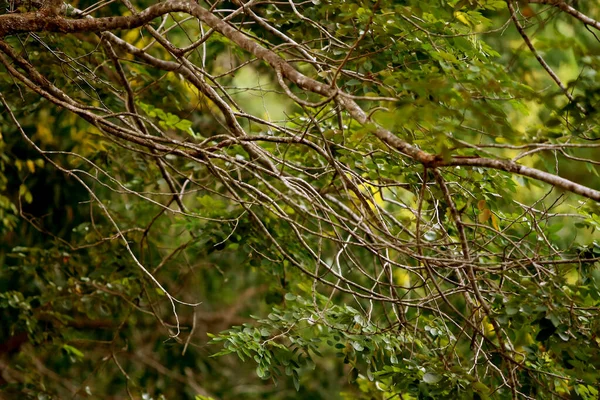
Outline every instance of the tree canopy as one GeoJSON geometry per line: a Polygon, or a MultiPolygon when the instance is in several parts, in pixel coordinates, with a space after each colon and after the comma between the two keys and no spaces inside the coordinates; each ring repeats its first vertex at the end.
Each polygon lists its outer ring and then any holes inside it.
{"type": "Polygon", "coordinates": [[[597,399],[600,387],[600,178],[600,5],[592,1],[560,0],[231,0],[2,1],[0,28],[0,398],[263,399],[597,399]]]}

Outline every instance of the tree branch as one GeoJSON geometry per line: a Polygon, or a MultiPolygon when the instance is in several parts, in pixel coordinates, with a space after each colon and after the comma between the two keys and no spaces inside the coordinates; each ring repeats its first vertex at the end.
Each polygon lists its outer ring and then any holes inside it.
{"type": "Polygon", "coordinates": [[[440,161],[433,164],[438,167],[457,166],[462,166],[481,167],[495,169],[517,174],[544,182],[561,189],[578,194],[596,201],[600,201],[600,191],[598,191],[553,174],[548,173],[537,169],[524,166],[509,160],[505,160],[477,157],[454,157],[447,161],[440,161]]]}
{"type": "Polygon", "coordinates": [[[585,24],[593,27],[598,30],[600,30],[600,22],[582,13],[568,4],[563,1],[551,0],[529,0],[529,3],[549,5],[558,8],[564,12],[569,14],[579,20],[585,24]]]}
{"type": "Polygon", "coordinates": [[[575,104],[582,113],[586,114],[586,110],[576,102],[572,94],[568,90],[556,73],[552,69],[536,49],[531,40],[525,31],[524,27],[520,23],[516,15],[516,11],[513,5],[513,0],[506,0],[507,5],[512,19],[515,26],[528,48],[542,67],[555,82],[557,85],[569,100],[571,102],[575,104]]]}
{"type": "MultiPolygon", "coordinates": [[[[595,190],[549,173],[520,165],[510,161],[485,158],[463,158],[455,157],[445,161],[441,156],[428,153],[404,141],[390,131],[372,122],[365,111],[348,95],[329,85],[318,81],[299,72],[276,53],[262,46],[249,38],[242,32],[195,3],[187,0],[170,0],[151,6],[138,14],[130,16],[98,18],[70,19],[57,16],[53,17],[45,16],[38,13],[12,14],[0,16],[0,37],[21,32],[33,32],[46,31],[66,33],[85,32],[96,32],[140,27],[158,17],[171,12],[184,12],[194,16],[245,50],[272,66],[276,71],[280,71],[283,76],[302,89],[330,98],[336,97],[345,110],[358,122],[363,125],[369,124],[373,134],[390,147],[427,166],[436,167],[461,166],[475,166],[496,169],[518,174],[538,180],[600,202],[600,191],[595,190]]],[[[507,0],[509,7],[514,19],[514,9],[511,2],[507,0]]],[[[559,86],[571,97],[562,84],[558,79],[559,86]]],[[[517,28],[520,26],[516,20],[517,28]]]]}

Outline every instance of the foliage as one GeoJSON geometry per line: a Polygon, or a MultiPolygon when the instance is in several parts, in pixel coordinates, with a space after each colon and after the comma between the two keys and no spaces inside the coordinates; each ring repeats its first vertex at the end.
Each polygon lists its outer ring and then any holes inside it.
{"type": "Polygon", "coordinates": [[[486,0],[266,1],[66,2],[4,2],[0,21],[0,398],[309,399],[596,399],[600,389],[600,182],[599,175],[600,8],[595,2],[486,0]]]}

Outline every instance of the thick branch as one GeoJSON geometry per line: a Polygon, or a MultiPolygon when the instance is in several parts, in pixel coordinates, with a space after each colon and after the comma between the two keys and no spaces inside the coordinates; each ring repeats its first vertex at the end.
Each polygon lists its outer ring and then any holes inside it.
{"type": "Polygon", "coordinates": [[[548,173],[540,170],[524,166],[508,160],[474,157],[456,157],[446,161],[435,162],[435,165],[440,167],[449,166],[474,166],[495,169],[517,174],[545,182],[555,187],[578,194],[596,201],[600,201],[600,191],[598,191],[553,174],[548,173]]]}
{"type": "MultiPolygon", "coordinates": [[[[263,47],[247,37],[241,32],[203,8],[196,3],[184,0],[170,0],[150,7],[136,15],[120,17],[88,18],[79,20],[45,16],[38,13],[14,14],[0,16],[0,38],[7,35],[23,32],[38,32],[42,31],[68,33],[87,32],[99,32],[140,27],[160,16],[170,12],[186,12],[198,18],[211,27],[231,40],[239,46],[282,72],[285,77],[301,88],[324,96],[328,98],[338,95],[337,89],[306,76],[296,70],[277,54],[263,47]]],[[[383,141],[391,147],[425,164],[434,161],[435,156],[426,153],[400,139],[392,133],[380,127],[376,127],[374,133],[383,141]]],[[[349,96],[340,96],[340,102],[353,118],[362,124],[369,122],[367,114],[349,96]]]]}
{"type": "Polygon", "coordinates": [[[159,3],[150,7],[138,14],[130,16],[98,18],[74,19],[70,19],[40,11],[20,14],[10,14],[0,15],[0,38],[17,33],[34,32],[56,32],[65,33],[98,32],[125,29],[129,29],[139,27],[169,12],[188,11],[189,8],[183,7],[189,2],[182,0],[178,0],[159,3]]]}

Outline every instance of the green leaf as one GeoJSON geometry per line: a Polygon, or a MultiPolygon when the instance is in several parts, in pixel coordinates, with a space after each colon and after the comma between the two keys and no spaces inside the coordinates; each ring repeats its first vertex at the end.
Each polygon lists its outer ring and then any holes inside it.
{"type": "Polygon", "coordinates": [[[355,341],[353,341],[352,344],[353,348],[357,351],[362,352],[364,350],[364,346],[361,344],[355,341]]]}
{"type": "Polygon", "coordinates": [[[78,349],[72,346],[65,344],[63,344],[62,348],[70,355],[76,357],[74,358],[83,359],[85,355],[85,354],[78,349]]]}
{"type": "Polygon", "coordinates": [[[435,384],[441,381],[442,380],[442,376],[438,374],[429,372],[424,374],[423,379],[424,382],[430,384],[435,384]]]}

